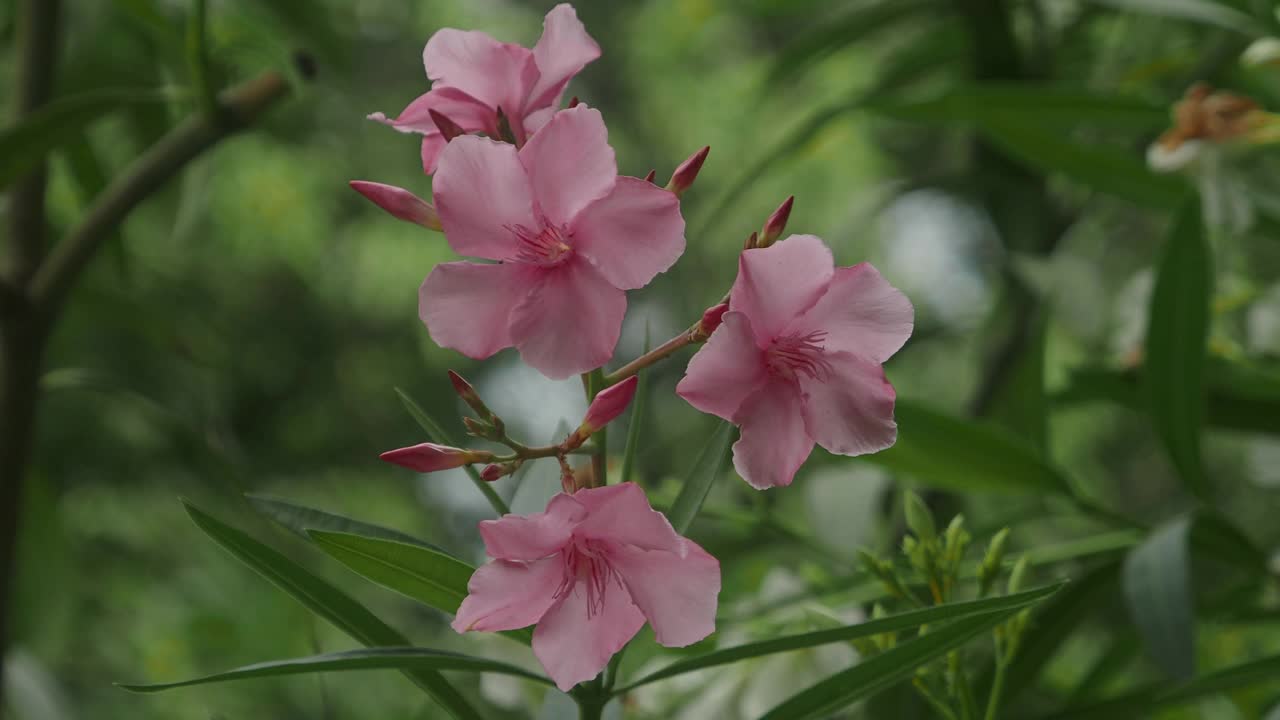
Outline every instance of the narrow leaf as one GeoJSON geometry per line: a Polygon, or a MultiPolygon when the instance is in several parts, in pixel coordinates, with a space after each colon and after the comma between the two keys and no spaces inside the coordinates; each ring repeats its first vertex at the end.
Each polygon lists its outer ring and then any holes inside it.
{"type": "Polygon", "coordinates": [[[474,571],[473,567],[441,551],[388,539],[341,532],[311,530],[307,533],[320,549],[362,576],[424,604],[454,615],[462,601],[466,597],[468,580],[474,571]]]}
{"type": "Polygon", "coordinates": [[[791,636],[728,648],[673,663],[632,683],[616,692],[623,693],[640,686],[682,674],[764,655],[801,649],[915,628],[920,626],[995,612],[1005,612],[1022,608],[1044,600],[1062,588],[1060,584],[1006,596],[936,606],[852,625],[791,636]]]}
{"type": "Polygon", "coordinates": [[[393,647],[345,651],[287,660],[258,663],[211,675],[176,682],[153,684],[118,684],[122,689],[139,693],[152,693],[183,687],[247,679],[327,672],[388,669],[437,671],[441,670],[483,672],[510,675],[551,685],[548,679],[507,663],[451,652],[412,647],[393,647]]]}
{"type": "Polygon", "coordinates": [[[998,625],[1021,609],[1012,608],[959,619],[840,672],[793,696],[764,715],[760,720],[797,720],[825,717],[861,699],[872,695],[912,676],[917,668],[939,658],[998,625]]]}
{"type": "Polygon", "coordinates": [[[868,461],[895,471],[909,474],[927,485],[974,492],[1023,493],[1066,492],[1067,484],[1063,475],[1030,446],[997,426],[962,419],[937,412],[917,403],[899,399],[896,412],[899,429],[897,444],[886,450],[863,458],[868,461]]]}
{"type": "Polygon", "coordinates": [[[1015,121],[1063,132],[1087,125],[1114,127],[1138,130],[1159,130],[1169,122],[1168,107],[1138,97],[1100,93],[1082,88],[1021,84],[992,84],[962,85],[954,87],[931,99],[907,101],[891,98],[876,99],[866,104],[868,110],[903,120],[953,125],[959,123],[981,127],[988,124],[1015,121]]]}
{"type": "MultiPolygon", "coordinates": [[[[399,388],[394,389],[407,411],[427,434],[430,440],[439,444],[454,446],[458,444],[447,430],[420,407],[415,401],[399,388]]],[[[471,464],[463,467],[476,486],[486,498],[499,516],[510,513],[510,509],[493,488],[490,483],[485,482],[471,464]]]]}
{"type": "MultiPolygon", "coordinates": [[[[370,646],[405,646],[409,644],[407,639],[349,596],[291,560],[240,531],[224,524],[189,504],[184,503],[186,510],[196,525],[227,551],[311,611],[361,643],[370,646]]],[[[438,672],[423,668],[404,670],[405,674],[459,720],[479,720],[480,716],[457,690],[438,672]]]]}
{"type": "Polygon", "coordinates": [[[1261,27],[1254,19],[1244,13],[1212,0],[1092,0],[1093,2],[1120,10],[1184,20],[1215,26],[1250,36],[1256,36],[1260,34],[1261,27]]]}
{"type": "Polygon", "coordinates": [[[1188,489],[1202,499],[1211,493],[1203,469],[1200,448],[1200,433],[1204,415],[1206,348],[1210,315],[1211,263],[1198,201],[1192,200],[1185,203],[1174,221],[1158,271],[1152,296],[1145,350],[1146,360],[1143,376],[1147,403],[1155,429],[1188,489]]]}
{"type": "Polygon", "coordinates": [[[264,516],[302,538],[311,541],[308,530],[320,530],[379,538],[415,545],[440,553],[446,553],[443,549],[402,532],[377,525],[360,521],[340,515],[264,495],[246,494],[246,498],[252,507],[264,516]]]}
{"type": "Polygon", "coordinates": [[[1129,612],[1152,659],[1173,678],[1184,681],[1195,675],[1195,630],[1188,544],[1191,519],[1183,517],[1157,530],[1143,543],[1130,552],[1124,563],[1123,586],[1129,612]]]}
{"type": "Polygon", "coordinates": [[[767,87],[780,87],[791,81],[794,76],[810,65],[879,31],[891,29],[898,22],[908,20],[915,27],[935,14],[919,12],[937,5],[937,0],[881,0],[873,3],[860,3],[850,11],[836,18],[825,18],[812,29],[801,33],[781,49],[766,82],[767,87]]]}
{"type": "MultiPolygon", "coordinates": [[[[638,383],[629,420],[627,437],[618,482],[628,482],[632,474],[635,460],[639,447],[650,375],[649,371],[640,371],[638,375],[638,383]]],[[[644,354],[648,353],[650,349],[650,329],[646,323],[644,342],[644,354]]]]}
{"type": "Polygon", "coordinates": [[[667,513],[668,518],[678,533],[685,533],[700,509],[715,479],[723,474],[727,465],[729,448],[734,434],[734,428],[731,424],[721,421],[709,440],[703,445],[702,449],[685,479],[683,487],[667,513]]]}

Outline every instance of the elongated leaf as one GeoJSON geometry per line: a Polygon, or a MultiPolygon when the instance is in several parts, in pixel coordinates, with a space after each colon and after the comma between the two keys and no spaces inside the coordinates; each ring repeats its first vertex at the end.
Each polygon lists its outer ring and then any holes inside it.
{"type": "Polygon", "coordinates": [[[1214,0],[1091,0],[1097,4],[1109,6],[1120,10],[1186,20],[1215,26],[1252,36],[1258,35],[1262,26],[1247,15],[1214,0]]]}
{"type": "Polygon", "coordinates": [[[768,77],[766,85],[770,87],[783,86],[806,67],[843,48],[851,46],[876,32],[889,29],[897,23],[908,19],[916,26],[935,17],[937,13],[923,11],[937,5],[937,0],[881,0],[871,3],[861,3],[837,18],[824,18],[811,30],[801,33],[782,48],[768,77]]]}
{"type": "Polygon", "coordinates": [[[514,676],[552,685],[548,679],[507,663],[445,651],[411,647],[391,647],[338,652],[286,660],[259,663],[207,676],[169,683],[147,684],[118,684],[121,688],[132,692],[150,693],[191,686],[247,679],[327,672],[387,669],[437,671],[441,670],[487,672],[514,676]]]}
{"type": "Polygon", "coordinates": [[[898,400],[896,412],[899,429],[897,444],[884,451],[863,458],[868,461],[898,472],[908,473],[927,485],[974,492],[1031,493],[1066,492],[1067,485],[1063,475],[1031,447],[994,425],[969,421],[943,414],[911,401],[898,400]]]}
{"type": "Polygon", "coordinates": [[[1198,201],[1193,199],[1185,203],[1173,224],[1158,271],[1152,297],[1145,350],[1146,360],[1143,375],[1146,398],[1154,427],[1188,489],[1201,498],[1208,498],[1210,491],[1201,460],[1200,433],[1205,411],[1205,359],[1210,315],[1211,263],[1198,201]]]}
{"type": "Polygon", "coordinates": [[[302,538],[311,541],[308,531],[313,530],[327,531],[379,538],[415,545],[440,553],[446,553],[443,549],[399,531],[368,523],[265,495],[246,494],[246,499],[261,514],[302,538]]]}
{"type": "MultiPolygon", "coordinates": [[[[628,424],[628,430],[618,482],[624,483],[630,481],[639,447],[649,384],[649,371],[640,371],[638,375],[638,382],[628,424]]],[[[644,354],[649,353],[651,342],[649,326],[646,322],[643,350],[644,354]]]]}
{"type": "Polygon", "coordinates": [[[622,693],[637,687],[682,674],[764,655],[795,650],[904,630],[926,625],[995,612],[1007,612],[1038,603],[1056,592],[1063,586],[1059,584],[1007,596],[955,603],[902,613],[898,615],[847,626],[786,637],[728,648],[673,663],[616,691],[622,693]]]}
{"type": "Polygon", "coordinates": [[[1105,720],[1144,717],[1159,709],[1178,706],[1220,693],[1264,683],[1275,684],[1280,676],[1280,654],[1222,670],[1169,687],[1165,682],[1095,704],[1071,708],[1044,718],[1044,720],[1105,720]]]}
{"type": "Polygon", "coordinates": [[[1168,107],[1132,96],[1103,94],[1081,88],[1020,84],[992,84],[963,85],[951,88],[931,99],[907,101],[890,98],[873,100],[865,105],[868,110],[903,120],[981,126],[991,123],[1027,123],[1061,132],[1085,125],[1116,127],[1138,130],[1158,130],[1169,123],[1168,107]]]}
{"type": "Polygon", "coordinates": [[[162,90],[140,89],[103,89],[56,100],[41,108],[15,125],[0,131],[0,191],[44,160],[49,153],[80,137],[90,124],[109,115],[122,106],[162,102],[170,95],[162,90]]]}
{"type": "MultiPolygon", "coordinates": [[[[370,646],[406,646],[410,643],[403,635],[386,624],[357,601],[274,550],[260,543],[242,532],[224,524],[189,504],[184,503],[188,513],[196,525],[227,551],[311,611],[361,643],[370,646]]],[[[459,720],[477,720],[481,717],[447,680],[433,669],[407,669],[404,673],[459,720]]]]}
{"type": "Polygon", "coordinates": [[[706,442],[685,479],[683,487],[667,513],[668,518],[678,533],[685,534],[701,507],[715,479],[723,474],[728,462],[728,451],[734,435],[734,427],[728,423],[721,421],[709,440],[706,442]]]}
{"type": "Polygon", "coordinates": [[[1182,517],[1157,530],[1143,543],[1130,552],[1124,563],[1123,582],[1125,596],[1131,618],[1139,630],[1151,658],[1172,677],[1183,681],[1195,675],[1195,632],[1189,549],[1190,518],[1182,517]]]}
{"type": "MultiPolygon", "coordinates": [[[[457,446],[451,434],[445,428],[421,408],[415,401],[399,388],[394,389],[407,411],[426,433],[431,441],[444,445],[457,446]]],[[[485,482],[471,465],[465,465],[463,468],[476,486],[486,498],[499,516],[510,513],[510,509],[489,483],[485,482]]]]}
{"type": "Polygon", "coordinates": [[[824,717],[858,700],[872,695],[912,676],[917,668],[941,657],[972,639],[990,630],[1022,609],[1010,608],[956,620],[836,674],[793,696],[764,715],[760,720],[800,720],[824,717]]]}
{"type": "Polygon", "coordinates": [[[359,574],[377,583],[429,606],[454,615],[467,593],[467,583],[474,571],[473,567],[441,551],[388,539],[337,532],[311,530],[307,533],[320,549],[359,574]]]}

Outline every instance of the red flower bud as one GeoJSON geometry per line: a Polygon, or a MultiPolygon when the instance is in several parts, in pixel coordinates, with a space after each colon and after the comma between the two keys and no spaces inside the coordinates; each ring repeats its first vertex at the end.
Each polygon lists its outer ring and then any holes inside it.
{"type": "Polygon", "coordinates": [[[598,393],[591,403],[579,430],[586,429],[588,435],[600,429],[618,417],[627,408],[634,396],[638,382],[638,376],[634,375],[598,393]]]}
{"type": "Polygon", "coordinates": [[[695,334],[698,339],[704,339],[710,336],[720,325],[724,314],[729,310],[729,304],[725,302],[707,309],[700,320],[698,329],[695,334]]]}
{"type": "Polygon", "coordinates": [[[486,461],[492,459],[492,453],[481,451],[472,451],[430,443],[424,443],[381,453],[380,458],[384,461],[424,473],[454,468],[473,463],[486,461]]]}
{"type": "Polygon", "coordinates": [[[472,385],[453,370],[448,370],[448,375],[455,391],[463,401],[484,419],[491,420],[492,413],[483,402],[472,385]]]}
{"type": "Polygon", "coordinates": [[[651,169],[646,175],[643,179],[647,182],[655,184],[656,173],[656,169],[651,169]]]}
{"type": "Polygon", "coordinates": [[[355,180],[349,182],[350,187],[390,214],[398,219],[435,230],[441,230],[440,219],[434,207],[403,188],[372,182],[355,180]]]}
{"type": "Polygon", "coordinates": [[[568,104],[568,108],[571,109],[576,107],[580,104],[580,100],[577,96],[573,96],[568,104]]]}
{"type": "Polygon", "coordinates": [[[707,146],[697,152],[681,164],[674,172],[666,188],[678,196],[688,189],[695,181],[710,151],[711,147],[707,146]]]}
{"type": "Polygon", "coordinates": [[[761,232],[757,247],[768,247],[775,243],[784,231],[793,206],[794,196],[790,196],[770,215],[761,232]]]}
{"type": "Polygon", "coordinates": [[[759,237],[757,232],[753,231],[748,237],[744,243],[744,250],[754,249],[758,246],[759,237]]]}
{"type": "Polygon", "coordinates": [[[464,129],[442,113],[434,109],[428,109],[429,115],[446,142],[466,133],[464,129]]]}

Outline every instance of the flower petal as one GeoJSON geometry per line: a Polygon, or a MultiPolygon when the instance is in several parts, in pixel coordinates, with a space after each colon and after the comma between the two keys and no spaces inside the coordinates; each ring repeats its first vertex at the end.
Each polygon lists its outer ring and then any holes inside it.
{"type": "Polygon", "coordinates": [[[460,633],[471,631],[492,632],[522,628],[536,623],[556,601],[555,594],[563,580],[564,564],[559,555],[528,563],[495,560],[478,568],[468,582],[468,594],[461,604],[452,623],[453,629],[460,633]]]}
{"type": "Polygon", "coordinates": [[[574,257],[560,265],[546,269],[530,269],[529,273],[538,273],[536,287],[517,304],[511,315],[510,336],[525,362],[551,379],[562,379],[600,367],[611,358],[618,339],[626,307],[625,293],[609,284],[589,262],[579,257],[574,257]]]}
{"type": "Polygon", "coordinates": [[[610,554],[609,561],[621,576],[631,595],[632,600],[640,609],[653,627],[658,643],[668,647],[683,647],[703,639],[714,632],[718,595],[721,588],[721,575],[719,562],[694,542],[682,539],[686,549],[682,556],[671,552],[649,551],[628,547],[620,548],[610,554]]]}
{"type": "Polygon", "coordinates": [[[587,256],[613,285],[624,290],[641,288],[650,282],[655,275],[670,268],[685,250],[685,223],[680,211],[678,198],[673,194],[639,178],[620,177],[609,194],[585,207],[577,216],[571,228],[574,246],[587,256]]]}
{"type": "Polygon", "coordinates": [[[563,227],[571,227],[575,218],[587,205],[609,193],[618,178],[614,151],[607,143],[607,131],[600,112],[583,104],[574,108],[560,111],[521,148],[519,157],[527,171],[531,187],[541,213],[553,224],[563,227]]]}
{"type": "Polygon", "coordinates": [[[759,389],[743,403],[734,420],[741,428],[740,439],[733,445],[733,464],[740,476],[757,490],[790,485],[796,472],[810,454],[815,442],[807,433],[798,389],[790,383],[775,381],[759,389]]]}
{"type": "Polygon", "coordinates": [[[744,313],[749,317],[758,343],[762,346],[777,337],[793,319],[813,306],[826,290],[834,269],[832,253],[819,237],[809,235],[794,235],[767,248],[746,250],[740,255],[739,273],[731,292],[730,309],[744,313]]]}
{"type": "Polygon", "coordinates": [[[429,79],[464,92],[492,109],[502,108],[508,116],[517,116],[522,113],[525,97],[537,78],[538,72],[532,51],[517,45],[499,42],[485,33],[448,28],[437,31],[428,41],[423,52],[424,66],[429,79]]]}
{"type": "Polygon", "coordinates": [[[534,561],[560,551],[573,535],[574,529],[587,514],[587,509],[571,495],[559,494],[552,498],[545,512],[522,515],[508,514],[496,520],[487,520],[479,523],[479,529],[489,557],[517,561],[534,561]]]}
{"type": "Polygon", "coordinates": [[[909,339],[913,328],[914,312],[911,302],[897,289],[890,285],[872,265],[864,262],[851,267],[837,268],[826,292],[817,303],[789,326],[787,332],[797,332],[802,335],[812,331],[825,331],[824,347],[827,352],[850,352],[881,364],[891,356],[909,339]]]}
{"type": "Polygon", "coordinates": [[[644,624],[645,618],[624,589],[611,582],[603,596],[603,607],[597,612],[588,612],[588,593],[584,582],[580,581],[542,616],[534,633],[532,644],[534,653],[550,677],[562,691],[567,691],[577,684],[594,678],[604,669],[611,657],[623,647],[644,624]]]}
{"type": "Polygon", "coordinates": [[[643,549],[679,553],[684,551],[684,540],[676,532],[665,516],[652,508],[643,490],[636,483],[627,482],[609,486],[580,490],[572,496],[586,508],[588,514],[575,530],[577,537],[610,541],[611,543],[628,545],[643,549]]]}
{"type": "Polygon", "coordinates": [[[483,359],[513,344],[508,329],[512,311],[530,289],[527,270],[515,264],[479,264],[467,262],[455,262],[436,265],[419,289],[419,316],[437,345],[457,350],[468,357],[483,359]]]}
{"type": "Polygon", "coordinates": [[[381,112],[369,114],[368,118],[405,133],[432,134],[438,135],[439,131],[429,114],[431,110],[441,113],[468,132],[482,132],[493,134],[496,129],[496,111],[460,89],[452,87],[436,87],[412,101],[395,119],[389,119],[381,112]]]}
{"type": "Polygon", "coordinates": [[[896,441],[897,427],[894,418],[895,391],[877,362],[847,352],[826,353],[833,372],[821,381],[807,377],[801,377],[804,392],[803,407],[804,424],[810,437],[831,453],[853,456],[876,452],[891,446],[896,441]]]}
{"type": "Polygon", "coordinates": [[[755,342],[750,321],[742,312],[725,312],[721,324],[689,362],[684,378],[677,384],[676,392],[697,409],[731,421],[740,407],[767,378],[762,352],[755,342]]]}
{"type": "Polygon", "coordinates": [[[529,181],[513,146],[474,136],[457,137],[446,146],[440,156],[437,171],[433,181],[433,197],[448,243],[458,254],[497,260],[505,259],[515,253],[517,242],[511,226],[536,227],[529,181]]]}
{"type": "Polygon", "coordinates": [[[532,51],[539,73],[539,78],[529,95],[528,108],[536,108],[556,103],[568,82],[589,63],[601,56],[601,49],[587,32],[572,6],[566,3],[561,3],[548,12],[544,20],[544,31],[532,51]]]}

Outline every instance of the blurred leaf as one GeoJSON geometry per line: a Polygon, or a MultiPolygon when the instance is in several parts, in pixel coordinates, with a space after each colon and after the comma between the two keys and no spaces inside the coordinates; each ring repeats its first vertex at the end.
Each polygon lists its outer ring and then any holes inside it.
{"type": "Polygon", "coordinates": [[[1159,130],[1169,123],[1168,107],[1133,96],[1104,94],[1080,88],[1036,85],[991,83],[963,85],[949,89],[939,96],[924,101],[909,101],[892,98],[873,99],[865,105],[868,110],[906,121],[937,122],[948,125],[967,124],[983,127],[991,123],[1011,123],[1028,124],[1062,133],[1089,124],[1139,130],[1159,130]]]}
{"type": "Polygon", "coordinates": [[[1185,680],[1195,676],[1195,624],[1191,586],[1190,555],[1188,548],[1190,519],[1184,516],[1157,530],[1145,541],[1130,552],[1124,563],[1123,586],[1130,617],[1138,629],[1150,656],[1166,673],[1177,680],[1185,680]]]}
{"type": "Polygon", "coordinates": [[[1030,444],[1041,454],[1048,453],[1048,404],[1045,391],[1045,356],[1048,333],[1047,312],[1040,309],[1032,319],[1024,350],[1009,370],[1006,379],[995,394],[987,415],[992,420],[1030,444]]]}
{"type": "MultiPolygon", "coordinates": [[[[238,530],[224,524],[184,501],[186,511],[198,527],[228,552],[311,611],[361,643],[370,646],[405,646],[409,644],[406,638],[374,615],[360,603],[296,563],[238,530]]],[[[479,720],[480,716],[447,680],[435,670],[424,668],[408,668],[405,674],[459,720],[479,720]]]]}
{"type": "Polygon", "coordinates": [[[172,95],[161,90],[145,89],[104,89],[54,100],[12,126],[0,131],[0,190],[8,187],[13,181],[41,163],[49,153],[80,137],[88,126],[123,106],[162,103],[172,95]]]}
{"type": "Polygon", "coordinates": [[[259,663],[207,676],[177,682],[150,684],[117,684],[124,690],[140,693],[152,693],[182,687],[247,679],[326,672],[389,669],[411,670],[488,672],[515,676],[549,685],[553,683],[546,678],[507,663],[452,652],[412,647],[392,647],[337,652],[308,657],[259,663]]]}
{"type": "Polygon", "coordinates": [[[307,534],[324,552],[366,578],[424,604],[454,615],[467,593],[467,584],[475,568],[443,552],[421,546],[378,537],[367,537],[356,534],[310,530],[307,534]]]}
{"type": "Polygon", "coordinates": [[[920,626],[995,612],[1004,613],[1038,603],[1058,591],[1064,585],[1058,584],[1007,596],[935,606],[856,624],[727,648],[703,655],[675,662],[616,691],[621,694],[637,687],[685,673],[756,657],[915,628],[920,626]]]}
{"type": "MultiPolygon", "coordinates": [[[[63,148],[63,156],[67,163],[71,178],[77,189],[82,214],[107,185],[109,178],[108,173],[94,149],[86,133],[82,133],[77,137],[68,141],[63,148]]],[[[118,226],[109,231],[105,245],[107,250],[112,256],[122,276],[126,276],[128,272],[128,258],[122,228],[118,226]]]]}
{"type": "MultiPolygon", "coordinates": [[[[618,482],[626,482],[630,480],[633,471],[635,458],[639,449],[641,432],[644,419],[644,412],[647,399],[650,371],[641,371],[637,373],[638,382],[628,424],[628,430],[618,482]]],[[[643,349],[643,354],[647,354],[650,350],[651,341],[649,326],[646,322],[643,349]]]]}
{"type": "Polygon", "coordinates": [[[669,520],[678,533],[685,534],[701,507],[714,481],[723,474],[728,463],[729,448],[734,436],[734,426],[725,421],[718,421],[716,429],[711,436],[703,445],[693,465],[685,478],[682,488],[666,514],[669,520]]]}
{"type": "Polygon", "coordinates": [[[824,717],[850,704],[911,677],[917,668],[943,656],[972,639],[987,632],[1021,610],[1021,608],[1011,608],[953,621],[939,628],[931,628],[927,634],[905,642],[879,655],[863,660],[849,669],[837,673],[793,696],[764,715],[760,720],[799,720],[824,717]]]}
{"type": "Polygon", "coordinates": [[[1200,433],[1205,411],[1205,362],[1210,312],[1212,259],[1205,238],[1198,199],[1186,201],[1174,221],[1157,274],[1151,302],[1145,350],[1144,387],[1153,425],[1187,488],[1202,499],[1212,494],[1203,469],[1200,448],[1200,433]]]}
{"type": "Polygon", "coordinates": [[[1215,559],[1233,565],[1242,570],[1252,573],[1265,573],[1268,565],[1268,555],[1234,525],[1229,522],[1215,509],[1202,507],[1195,511],[1190,531],[1190,540],[1192,548],[1212,555],[1215,559]]]}
{"type": "Polygon", "coordinates": [[[1232,8],[1210,0],[1092,0],[1092,2],[1121,10],[1186,20],[1215,26],[1252,36],[1259,35],[1259,25],[1253,18],[1232,8]]]}
{"type": "Polygon", "coordinates": [[[396,530],[356,520],[340,515],[292,503],[281,499],[263,495],[246,494],[246,500],[261,514],[306,540],[311,541],[308,530],[320,530],[379,538],[415,545],[440,553],[446,553],[443,549],[396,530]]]}
{"type": "Polygon", "coordinates": [[[862,458],[897,472],[907,473],[927,485],[974,492],[1034,493],[1068,491],[1064,476],[1030,446],[993,424],[965,420],[937,412],[917,403],[900,399],[897,403],[896,415],[899,427],[898,440],[892,448],[862,458]]]}
{"type": "MultiPolygon", "coordinates": [[[[451,446],[457,445],[451,434],[446,431],[443,426],[427,413],[399,387],[394,389],[407,411],[426,433],[431,441],[440,444],[451,446]]],[[[463,468],[476,486],[486,498],[497,514],[501,516],[510,513],[510,509],[489,483],[483,480],[473,466],[466,464],[463,468]]]]}
{"type": "Polygon", "coordinates": [[[1280,655],[1239,665],[1170,686],[1168,683],[1161,683],[1108,700],[1091,705],[1068,709],[1044,718],[1042,720],[1093,720],[1128,719],[1148,716],[1157,709],[1174,707],[1221,693],[1264,683],[1275,684],[1280,676],[1280,655]]]}
{"type": "Polygon", "coordinates": [[[818,13],[819,20],[815,26],[791,39],[781,48],[765,83],[770,87],[779,87],[793,81],[794,76],[809,66],[842,49],[853,45],[878,32],[892,29],[896,23],[906,20],[914,27],[937,16],[937,12],[920,12],[927,10],[940,10],[938,0],[882,0],[856,5],[838,17],[824,17],[818,13]]]}

